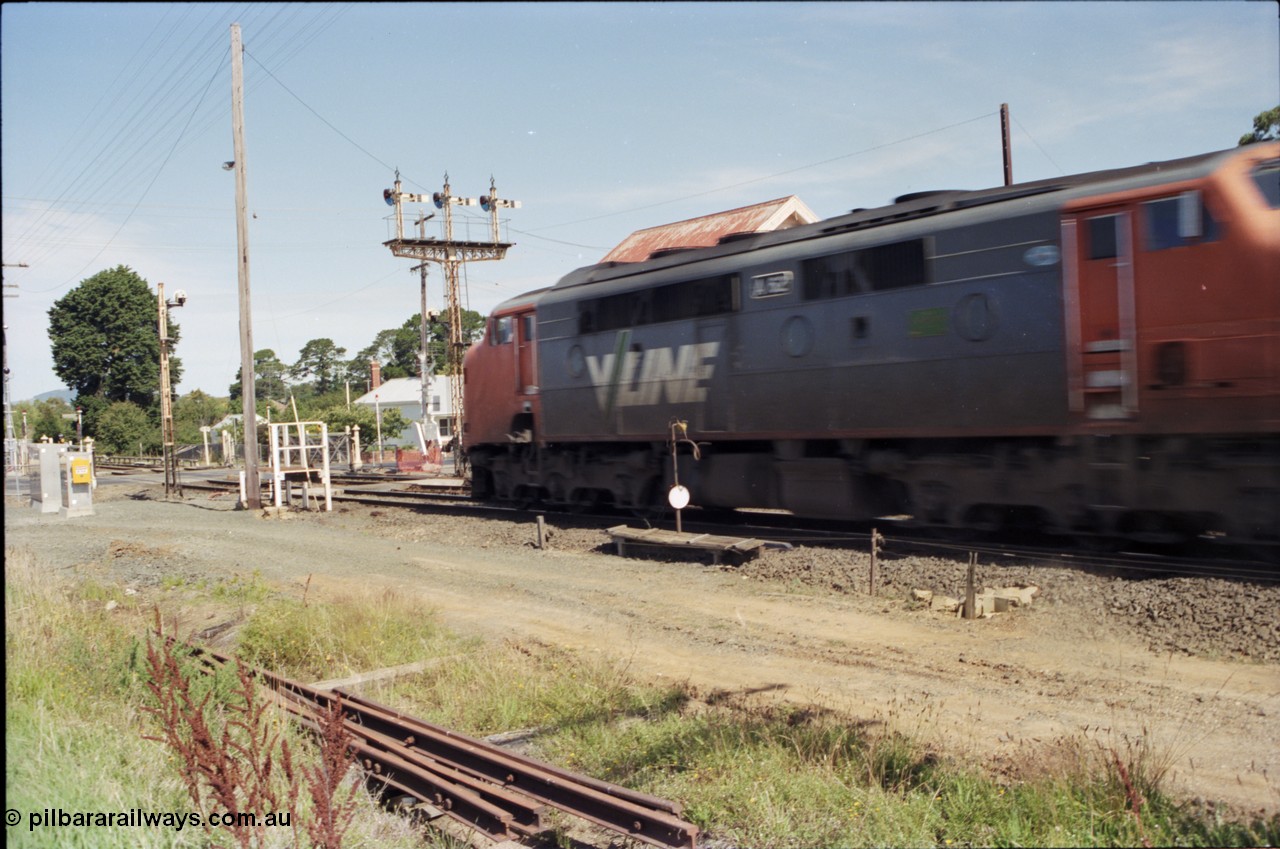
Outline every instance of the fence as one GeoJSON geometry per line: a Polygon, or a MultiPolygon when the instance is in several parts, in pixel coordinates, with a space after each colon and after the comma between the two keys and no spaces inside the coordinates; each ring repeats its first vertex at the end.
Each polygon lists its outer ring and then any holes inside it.
{"type": "MultiPolygon", "coordinates": [[[[427,454],[411,449],[388,447],[381,451],[361,446],[359,469],[363,471],[433,472],[452,462],[448,454],[442,459],[437,448],[427,454]]],[[[243,465],[243,444],[210,440],[209,444],[190,444],[175,446],[175,456],[180,467],[186,469],[213,468],[237,468],[243,465]]],[[[29,496],[31,479],[37,472],[33,443],[15,439],[5,441],[5,491],[7,495],[22,497],[29,496]]],[[[352,440],[348,433],[329,434],[327,448],[330,467],[336,472],[352,471],[352,440]]],[[[163,468],[163,458],[160,454],[110,455],[95,453],[95,464],[135,466],[141,468],[163,468]]],[[[323,464],[320,447],[309,449],[307,462],[317,467],[323,464]]],[[[259,445],[260,464],[265,466],[270,460],[268,446],[259,445]]]]}

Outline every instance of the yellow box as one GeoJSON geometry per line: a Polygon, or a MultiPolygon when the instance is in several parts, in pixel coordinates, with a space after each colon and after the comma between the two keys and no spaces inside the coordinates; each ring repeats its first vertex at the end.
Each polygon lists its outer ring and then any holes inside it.
{"type": "Polygon", "coordinates": [[[73,459],[70,464],[71,478],[72,482],[77,484],[90,483],[92,479],[91,464],[89,460],[85,459],[73,459]]]}

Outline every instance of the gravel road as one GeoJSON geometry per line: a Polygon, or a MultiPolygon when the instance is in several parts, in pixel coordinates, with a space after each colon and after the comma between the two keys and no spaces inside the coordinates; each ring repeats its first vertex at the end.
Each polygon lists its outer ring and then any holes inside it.
{"type": "Polygon", "coordinates": [[[234,508],[234,496],[193,495],[166,502],[155,485],[115,483],[98,487],[94,516],[63,519],[6,498],[6,547],[27,547],[53,570],[117,583],[145,594],[168,582],[258,573],[284,591],[337,594],[389,587],[418,598],[458,632],[530,640],[626,660],[636,674],[688,682],[702,693],[721,691],[814,704],[860,719],[895,723],[951,755],[999,769],[1031,748],[1082,735],[1108,746],[1146,745],[1169,769],[1169,785],[1175,792],[1249,814],[1280,811],[1280,586],[1213,579],[1122,577],[1112,571],[980,561],[980,582],[988,586],[1036,585],[1042,589],[1032,606],[973,622],[933,610],[911,598],[915,588],[962,596],[966,557],[899,556],[891,539],[883,559],[883,584],[876,598],[866,594],[867,552],[813,547],[768,552],[736,568],[616,556],[600,528],[551,520],[548,549],[535,549],[533,523],[441,515],[400,509],[340,506],[332,513],[293,512],[274,518],[234,508]]]}

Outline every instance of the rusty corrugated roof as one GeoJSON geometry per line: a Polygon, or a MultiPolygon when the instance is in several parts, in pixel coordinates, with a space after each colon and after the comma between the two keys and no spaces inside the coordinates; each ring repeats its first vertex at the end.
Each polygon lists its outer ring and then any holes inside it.
{"type": "Polygon", "coordinates": [[[816,215],[795,195],[753,205],[636,231],[605,255],[601,262],[641,262],[657,251],[679,248],[714,246],[724,236],[738,233],[767,232],[811,223],[818,220],[816,215]]]}

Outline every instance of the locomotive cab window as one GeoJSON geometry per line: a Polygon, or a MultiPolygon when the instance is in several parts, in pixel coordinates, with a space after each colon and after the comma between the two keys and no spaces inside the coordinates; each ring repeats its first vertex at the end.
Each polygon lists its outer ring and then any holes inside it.
{"type": "Polygon", "coordinates": [[[1147,250],[1155,251],[1212,241],[1218,239],[1218,224],[1204,204],[1200,191],[1188,191],[1177,196],[1144,203],[1145,243],[1147,250]]]}
{"type": "Polygon", "coordinates": [[[505,316],[492,319],[490,336],[489,340],[491,345],[502,345],[511,343],[513,338],[514,320],[512,316],[505,316]]]}
{"type": "Polygon", "coordinates": [[[1271,160],[1257,166],[1252,173],[1252,179],[1262,194],[1270,208],[1275,209],[1280,208],[1280,160],[1271,160]]]}

